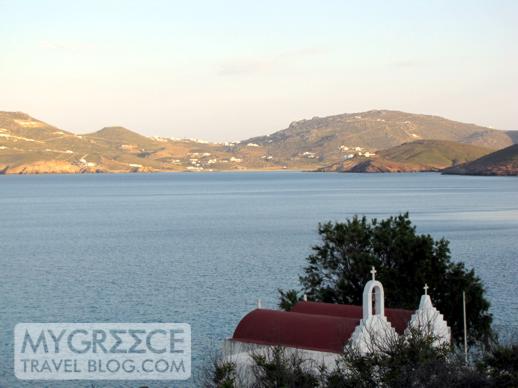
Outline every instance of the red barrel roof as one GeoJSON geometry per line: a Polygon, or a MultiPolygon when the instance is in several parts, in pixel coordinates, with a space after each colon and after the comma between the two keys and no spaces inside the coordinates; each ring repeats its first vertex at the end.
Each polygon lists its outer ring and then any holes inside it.
{"type": "Polygon", "coordinates": [[[389,309],[385,308],[385,314],[388,320],[394,328],[399,335],[403,334],[405,330],[408,326],[408,324],[414,311],[410,310],[402,309],[389,309]]]}
{"type": "Polygon", "coordinates": [[[255,309],[244,317],[237,326],[233,336],[234,340],[258,344],[275,346],[276,345],[327,352],[341,353],[359,322],[358,318],[347,318],[330,315],[311,314],[263,309],[255,309]]]}
{"type": "Polygon", "coordinates": [[[362,306],[343,304],[336,304],[316,302],[305,302],[301,301],[294,305],[290,312],[304,313],[307,314],[315,314],[350,318],[354,318],[360,320],[363,316],[363,311],[362,306]]]}
{"type": "MultiPolygon", "coordinates": [[[[291,312],[316,315],[334,316],[339,317],[357,319],[361,319],[363,314],[362,306],[342,304],[336,304],[316,302],[306,302],[300,301],[292,308],[291,312]]],[[[413,312],[412,310],[398,309],[385,308],[385,315],[398,334],[402,334],[407,327],[413,312]]]]}

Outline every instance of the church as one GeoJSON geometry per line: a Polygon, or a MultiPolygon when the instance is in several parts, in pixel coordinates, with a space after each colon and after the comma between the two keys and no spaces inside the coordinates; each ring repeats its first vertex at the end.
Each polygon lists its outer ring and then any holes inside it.
{"type": "Polygon", "coordinates": [[[363,354],[376,351],[377,346],[391,339],[408,334],[413,328],[434,337],[436,345],[449,343],[451,338],[450,330],[443,316],[433,305],[426,284],[418,308],[414,310],[391,308],[385,308],[383,284],[375,279],[376,270],[371,268],[372,279],[365,284],[363,295],[362,306],[313,302],[303,300],[294,305],[290,311],[263,309],[260,305],[243,317],[237,326],[232,337],[224,341],[223,354],[225,360],[234,362],[240,367],[251,365],[252,361],[250,355],[275,346],[282,346],[287,351],[295,352],[304,359],[314,361],[318,364],[333,368],[337,359],[347,346],[352,346],[363,354]]]}

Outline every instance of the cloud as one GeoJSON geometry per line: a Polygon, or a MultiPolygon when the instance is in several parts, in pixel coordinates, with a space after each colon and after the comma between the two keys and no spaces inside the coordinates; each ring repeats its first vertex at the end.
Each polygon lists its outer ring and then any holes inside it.
{"type": "Polygon", "coordinates": [[[294,61],[307,57],[317,56],[326,53],[326,49],[318,47],[310,47],[293,50],[287,50],[271,57],[257,58],[236,58],[228,61],[220,66],[218,73],[218,75],[225,76],[232,76],[253,74],[266,73],[289,67],[294,61]]]}

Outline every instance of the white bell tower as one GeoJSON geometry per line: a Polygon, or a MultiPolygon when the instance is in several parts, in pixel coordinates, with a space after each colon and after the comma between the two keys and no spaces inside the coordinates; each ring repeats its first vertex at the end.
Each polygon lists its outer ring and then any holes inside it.
{"type": "Polygon", "coordinates": [[[356,328],[351,337],[351,345],[357,348],[360,352],[364,354],[377,351],[382,346],[387,344],[387,341],[397,338],[397,333],[385,316],[384,301],[384,291],[382,283],[375,279],[376,271],[373,266],[371,272],[372,279],[367,282],[364,288],[363,295],[363,317],[359,324],[356,328]]]}
{"type": "Polygon", "coordinates": [[[364,288],[363,295],[363,320],[366,320],[370,317],[374,315],[379,316],[385,316],[384,305],[384,292],[383,285],[375,279],[376,270],[373,266],[370,272],[372,275],[372,279],[367,282],[364,288]]]}

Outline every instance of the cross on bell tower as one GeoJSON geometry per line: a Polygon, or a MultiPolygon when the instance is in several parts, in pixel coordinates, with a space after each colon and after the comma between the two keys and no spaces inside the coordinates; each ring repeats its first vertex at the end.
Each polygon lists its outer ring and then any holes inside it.
{"type": "Polygon", "coordinates": [[[425,295],[428,295],[427,292],[429,288],[427,284],[425,282],[424,290],[425,295]]]}
{"type": "Polygon", "coordinates": [[[376,271],[374,266],[372,266],[372,268],[370,272],[372,275],[372,280],[375,280],[375,274],[378,272],[376,271]]]}

